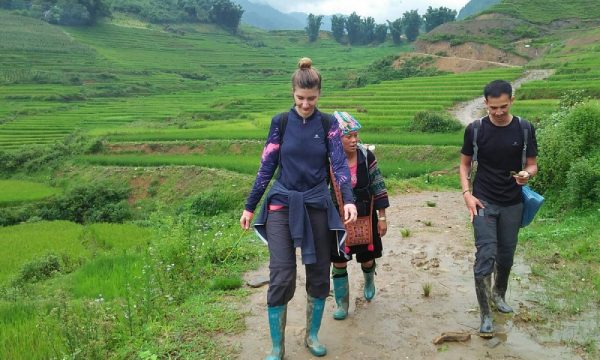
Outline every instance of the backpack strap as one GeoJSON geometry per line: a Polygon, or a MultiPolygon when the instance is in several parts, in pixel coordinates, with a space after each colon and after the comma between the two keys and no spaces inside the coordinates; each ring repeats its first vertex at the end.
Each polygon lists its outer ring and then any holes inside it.
{"type": "Polygon", "coordinates": [[[470,183],[472,188],[474,180],[475,173],[477,172],[478,164],[478,146],[477,142],[479,130],[480,126],[481,128],[483,118],[481,118],[476,120],[472,123],[473,135],[472,143],[473,147],[473,154],[471,162],[471,170],[467,177],[470,183]]]}
{"type": "Polygon", "coordinates": [[[529,122],[518,117],[519,123],[523,131],[523,141],[524,139],[523,145],[521,163],[522,161],[522,169],[524,169],[526,164],[526,155],[528,142],[529,132],[531,132],[531,125],[529,122]]]}
{"type": "Polygon", "coordinates": [[[332,115],[323,113],[320,114],[322,114],[321,119],[322,126],[324,130],[325,134],[325,138],[326,138],[331,128],[332,122],[333,122],[333,118],[332,115]]]}
{"type": "Polygon", "coordinates": [[[477,142],[479,129],[481,127],[482,121],[483,118],[476,120],[473,123],[473,137],[472,141],[473,147],[473,151],[472,162],[477,164],[478,160],[478,146],[477,142]]]}
{"type": "Polygon", "coordinates": [[[332,115],[323,113],[321,113],[321,119],[322,127],[324,131],[324,140],[325,142],[327,155],[326,156],[326,166],[329,170],[329,172],[326,176],[326,182],[329,184],[336,181],[331,180],[335,178],[332,176],[333,172],[329,156],[329,142],[327,137],[332,125],[333,119],[332,115]]]}
{"type": "Polygon", "coordinates": [[[289,112],[284,112],[282,113],[281,114],[281,118],[279,127],[280,141],[280,146],[283,142],[283,139],[287,125],[288,122],[289,112]]]}

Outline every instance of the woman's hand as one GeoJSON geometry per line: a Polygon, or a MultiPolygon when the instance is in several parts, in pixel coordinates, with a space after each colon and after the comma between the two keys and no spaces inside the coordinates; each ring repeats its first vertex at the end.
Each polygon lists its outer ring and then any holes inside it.
{"type": "Polygon", "coordinates": [[[355,222],[357,218],[357,210],[355,205],[353,204],[345,204],[344,207],[344,224],[355,222]]]}
{"type": "Polygon", "coordinates": [[[387,232],[387,223],[384,217],[382,220],[381,217],[378,221],[377,226],[378,232],[380,236],[381,237],[385,236],[387,232]]]}
{"type": "Polygon", "coordinates": [[[252,212],[245,210],[244,210],[240,219],[240,224],[242,228],[242,229],[247,230],[250,228],[251,222],[254,214],[252,212]]]}

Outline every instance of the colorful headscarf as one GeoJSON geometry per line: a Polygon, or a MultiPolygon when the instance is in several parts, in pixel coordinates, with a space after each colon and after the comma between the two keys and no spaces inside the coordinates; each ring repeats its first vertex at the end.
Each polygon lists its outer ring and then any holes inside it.
{"type": "Polygon", "coordinates": [[[358,131],[362,127],[358,121],[358,120],[346,112],[335,111],[333,114],[337,121],[338,121],[339,127],[343,135],[345,135],[351,132],[358,131]]]}

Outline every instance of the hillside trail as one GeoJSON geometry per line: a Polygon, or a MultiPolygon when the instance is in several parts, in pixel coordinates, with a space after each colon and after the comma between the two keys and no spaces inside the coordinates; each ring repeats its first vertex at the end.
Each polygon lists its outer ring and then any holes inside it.
{"type": "MultiPolygon", "coordinates": [[[[484,114],[485,108],[482,96],[472,100],[458,104],[450,111],[452,115],[462,123],[462,124],[467,125],[475,119],[479,118],[484,114]]],[[[523,84],[527,82],[546,79],[554,73],[554,70],[548,69],[538,69],[534,70],[530,70],[526,71],[524,76],[512,82],[513,90],[517,89],[523,84]]]]}
{"type": "Polygon", "coordinates": [[[494,65],[500,67],[508,67],[512,68],[519,67],[519,65],[515,65],[499,62],[490,61],[486,60],[481,60],[469,58],[453,56],[445,56],[426,53],[420,52],[411,52],[408,54],[414,55],[431,57],[435,58],[454,59],[472,62],[475,62],[489,64],[494,65]]]}
{"type": "MultiPolygon", "coordinates": [[[[372,302],[366,302],[362,297],[363,277],[359,266],[355,261],[349,264],[350,306],[348,319],[337,321],[332,318],[335,300],[328,296],[319,338],[327,346],[329,359],[513,359],[521,360],[540,359],[582,359],[569,349],[556,343],[538,343],[535,328],[528,320],[534,297],[531,292],[538,286],[529,279],[530,270],[520,257],[516,259],[507,294],[507,300],[515,309],[515,315],[493,314],[497,333],[494,339],[486,340],[477,336],[479,317],[472,270],[474,251],[472,232],[460,192],[424,192],[391,196],[388,212],[389,230],[384,239],[384,255],[378,262],[376,281],[377,293],[372,302]],[[472,334],[471,339],[464,342],[450,342],[435,346],[431,341],[442,333],[450,331],[465,331],[472,334]],[[431,284],[430,297],[423,297],[423,284],[431,284]],[[400,228],[411,229],[410,236],[402,238],[400,228]]],[[[239,359],[263,359],[271,347],[266,311],[266,286],[253,290],[243,307],[247,314],[246,321],[247,331],[227,341],[239,350],[239,359]]],[[[304,346],[306,299],[304,270],[298,257],[298,277],[296,295],[288,305],[288,318],[286,332],[286,360],[315,359],[304,346]]],[[[248,279],[269,274],[266,265],[246,275],[248,279]]]]}

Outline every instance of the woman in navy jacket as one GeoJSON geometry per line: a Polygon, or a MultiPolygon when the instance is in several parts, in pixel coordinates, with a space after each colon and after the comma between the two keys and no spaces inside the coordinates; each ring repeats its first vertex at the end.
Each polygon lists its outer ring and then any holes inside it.
{"type": "Polygon", "coordinates": [[[284,340],[287,309],[287,304],[293,297],[296,285],[296,267],[295,248],[301,248],[302,258],[306,273],[307,309],[305,344],[314,356],[324,356],[327,350],[317,339],[323,313],[325,300],[329,293],[329,274],[332,236],[341,248],[345,237],[345,231],[331,199],[326,180],[330,163],[343,195],[344,207],[344,220],[348,222],[355,221],[357,212],[353,202],[349,171],[341,142],[338,124],[328,115],[321,113],[316,107],[321,87],[321,76],[312,66],[312,61],[304,57],[292,77],[294,105],[289,112],[277,115],[273,118],[255,182],[240,220],[242,228],[249,229],[256,207],[278,167],[279,169],[275,182],[267,195],[260,213],[254,225],[256,231],[269,247],[270,282],[267,297],[269,324],[273,348],[267,360],[282,359],[285,352],[284,340]]]}

